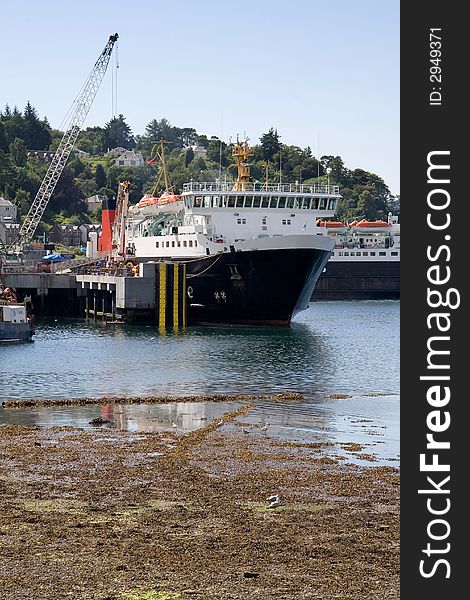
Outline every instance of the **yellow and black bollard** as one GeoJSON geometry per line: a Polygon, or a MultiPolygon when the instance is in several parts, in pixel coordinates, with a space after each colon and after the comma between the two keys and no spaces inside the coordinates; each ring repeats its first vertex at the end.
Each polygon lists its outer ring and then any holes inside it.
{"type": "Polygon", "coordinates": [[[158,263],[158,268],[156,274],[156,302],[159,330],[164,331],[167,326],[173,326],[175,329],[186,326],[186,312],[187,308],[186,299],[186,265],[183,263],[172,262],[164,263],[158,263]]]}

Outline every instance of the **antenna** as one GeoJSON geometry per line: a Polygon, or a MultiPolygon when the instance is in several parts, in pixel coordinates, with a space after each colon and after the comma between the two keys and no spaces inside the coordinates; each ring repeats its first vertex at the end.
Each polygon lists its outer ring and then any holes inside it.
{"type": "Polygon", "coordinates": [[[223,112],[222,110],[221,117],[221,133],[219,151],[219,174],[218,176],[220,181],[221,175],[222,166],[221,164],[222,158],[222,154],[223,134],[223,112]]]}
{"type": "Polygon", "coordinates": [[[320,137],[318,133],[317,135],[317,178],[321,177],[320,176],[320,137]]]}

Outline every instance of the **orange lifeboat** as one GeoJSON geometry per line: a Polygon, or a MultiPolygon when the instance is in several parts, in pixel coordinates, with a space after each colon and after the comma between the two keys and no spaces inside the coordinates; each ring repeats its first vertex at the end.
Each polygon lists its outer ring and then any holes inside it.
{"type": "Polygon", "coordinates": [[[336,232],[334,233],[341,233],[345,231],[346,229],[346,224],[340,221],[323,221],[319,218],[315,224],[319,227],[325,228],[327,230],[331,230],[336,232]]]}
{"type": "Polygon", "coordinates": [[[389,223],[386,222],[381,220],[373,221],[367,221],[366,219],[362,219],[362,220],[356,223],[356,226],[361,227],[374,227],[372,228],[381,227],[389,227],[389,223]]]}
{"type": "Polygon", "coordinates": [[[380,233],[386,232],[391,230],[390,224],[386,222],[381,220],[373,221],[368,221],[365,219],[363,219],[358,222],[354,222],[349,225],[352,227],[358,232],[369,233],[380,233]]]}

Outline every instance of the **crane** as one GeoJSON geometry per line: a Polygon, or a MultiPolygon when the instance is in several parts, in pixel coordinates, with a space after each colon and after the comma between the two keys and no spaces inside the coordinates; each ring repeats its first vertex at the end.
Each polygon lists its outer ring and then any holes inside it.
{"type": "Polygon", "coordinates": [[[129,193],[130,181],[125,181],[120,183],[119,182],[115,218],[112,227],[112,233],[111,258],[117,261],[124,260],[125,254],[125,220],[127,216],[129,200],[129,193]]]}
{"type": "Polygon", "coordinates": [[[34,234],[57,184],[76,141],[81,128],[90,109],[107,69],[114,46],[119,36],[115,34],[110,36],[106,45],[96,62],[76,100],[74,109],[69,121],[68,126],[52,159],[46,174],[34,199],[19,232],[18,237],[8,250],[18,252],[33,239],[34,234]]]}

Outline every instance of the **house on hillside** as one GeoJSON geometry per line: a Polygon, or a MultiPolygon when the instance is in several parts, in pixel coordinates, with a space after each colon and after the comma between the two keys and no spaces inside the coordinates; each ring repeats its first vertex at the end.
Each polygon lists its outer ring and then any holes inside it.
{"type": "Polygon", "coordinates": [[[139,167],[144,165],[144,160],[142,155],[139,151],[137,153],[132,150],[127,150],[118,156],[114,162],[115,166],[124,167],[139,167]]]}
{"type": "Polygon", "coordinates": [[[52,151],[40,150],[27,150],[27,156],[30,157],[34,157],[38,159],[43,162],[51,162],[53,155],[54,157],[54,152],[52,151]]]}
{"type": "Polygon", "coordinates": [[[10,201],[0,196],[0,222],[12,223],[16,223],[17,219],[17,206],[10,201]]]}
{"type": "Polygon", "coordinates": [[[8,222],[0,221],[0,242],[7,246],[12,245],[18,237],[20,228],[20,224],[8,222]]]}
{"type": "Polygon", "coordinates": [[[93,212],[97,210],[97,209],[101,209],[103,201],[107,199],[106,196],[96,194],[92,196],[87,198],[86,197],[87,211],[89,212],[93,212]]]}
{"type": "Polygon", "coordinates": [[[81,233],[81,241],[84,246],[89,239],[89,234],[93,232],[97,232],[98,238],[101,233],[101,224],[93,224],[85,223],[81,225],[80,224],[79,229],[81,233]]]}
{"type": "Polygon", "coordinates": [[[56,243],[62,244],[66,246],[76,247],[81,246],[82,242],[82,232],[78,225],[65,224],[61,224],[55,223],[50,233],[50,241],[56,243]]]}
{"type": "Polygon", "coordinates": [[[84,151],[75,147],[74,147],[72,151],[73,151],[75,155],[79,158],[86,158],[90,157],[90,153],[84,151]]]}
{"type": "Polygon", "coordinates": [[[194,158],[201,158],[206,159],[207,155],[207,149],[200,145],[192,145],[191,148],[194,154],[194,158]]]}
{"type": "Polygon", "coordinates": [[[121,147],[117,147],[115,148],[107,151],[105,154],[106,157],[114,157],[116,158],[126,152],[128,152],[127,148],[121,147]]]}

